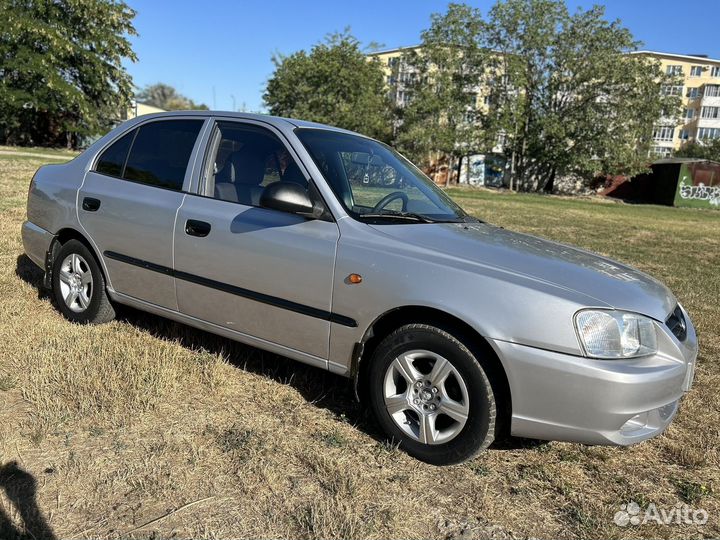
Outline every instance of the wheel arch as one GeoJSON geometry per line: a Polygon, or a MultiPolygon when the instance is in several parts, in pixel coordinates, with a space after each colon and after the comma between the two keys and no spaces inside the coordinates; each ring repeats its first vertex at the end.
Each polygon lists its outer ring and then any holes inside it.
{"type": "Polygon", "coordinates": [[[70,240],[77,240],[85,245],[95,258],[102,273],[107,287],[109,282],[103,259],[99,255],[92,243],[78,230],[70,227],[66,227],[57,232],[50,245],[46,254],[45,267],[44,286],[49,289],[51,285],[52,272],[57,254],[61,246],[70,240]]]}
{"type": "Polygon", "coordinates": [[[486,370],[498,402],[498,420],[503,431],[509,431],[512,407],[512,397],[507,374],[497,353],[488,340],[469,324],[456,316],[439,309],[423,306],[404,306],[387,311],[375,319],[365,332],[361,341],[356,344],[353,354],[351,370],[356,397],[363,403],[367,399],[367,380],[372,356],[379,343],[394,330],[407,324],[428,324],[443,329],[459,339],[476,354],[486,370]]]}

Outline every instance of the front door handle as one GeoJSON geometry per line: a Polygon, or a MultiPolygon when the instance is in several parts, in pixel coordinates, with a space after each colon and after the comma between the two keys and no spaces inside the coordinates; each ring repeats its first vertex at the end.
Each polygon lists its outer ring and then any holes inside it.
{"type": "Polygon", "coordinates": [[[98,210],[102,202],[98,199],[89,197],[84,197],[82,203],[82,209],[86,211],[93,212],[98,210]]]}
{"type": "Polygon", "coordinates": [[[186,234],[193,236],[202,237],[207,237],[211,230],[211,224],[203,221],[189,219],[186,222],[185,230],[186,234]]]}

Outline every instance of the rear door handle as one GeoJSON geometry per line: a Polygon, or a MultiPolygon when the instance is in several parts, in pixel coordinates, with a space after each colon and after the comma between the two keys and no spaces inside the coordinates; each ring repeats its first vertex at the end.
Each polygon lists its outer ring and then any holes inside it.
{"type": "Polygon", "coordinates": [[[203,221],[189,219],[186,222],[185,230],[186,234],[193,236],[202,237],[207,237],[211,230],[211,224],[203,221]]]}
{"type": "Polygon", "coordinates": [[[99,199],[89,197],[85,197],[82,202],[82,209],[86,211],[92,212],[96,211],[100,208],[101,202],[99,199]]]}

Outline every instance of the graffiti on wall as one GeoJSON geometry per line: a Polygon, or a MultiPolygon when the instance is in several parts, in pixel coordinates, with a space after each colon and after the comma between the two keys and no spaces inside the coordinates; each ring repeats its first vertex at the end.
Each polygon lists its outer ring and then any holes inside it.
{"type": "Polygon", "coordinates": [[[687,175],[683,175],[682,179],[679,186],[679,194],[682,199],[689,200],[705,201],[714,206],[720,206],[720,185],[714,186],[705,186],[702,182],[697,185],[693,185],[687,182],[689,179],[687,175]]]}

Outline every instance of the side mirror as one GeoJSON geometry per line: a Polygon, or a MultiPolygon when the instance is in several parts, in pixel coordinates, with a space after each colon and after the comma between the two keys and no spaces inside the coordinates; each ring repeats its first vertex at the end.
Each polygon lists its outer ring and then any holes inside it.
{"type": "Polygon", "coordinates": [[[284,182],[280,181],[268,185],[263,191],[260,200],[260,206],[267,208],[301,215],[306,217],[317,218],[322,216],[324,209],[319,205],[313,204],[308,190],[293,182],[284,182]]]}

